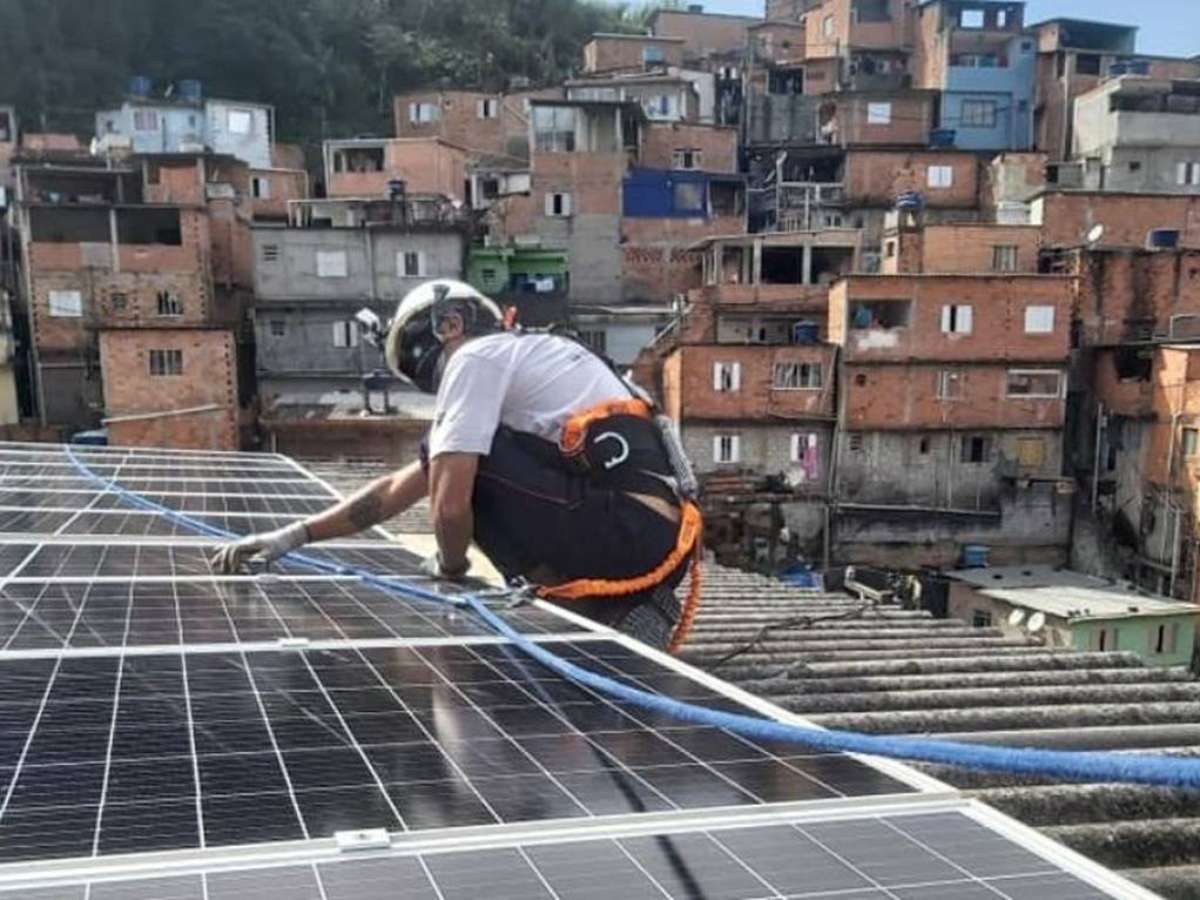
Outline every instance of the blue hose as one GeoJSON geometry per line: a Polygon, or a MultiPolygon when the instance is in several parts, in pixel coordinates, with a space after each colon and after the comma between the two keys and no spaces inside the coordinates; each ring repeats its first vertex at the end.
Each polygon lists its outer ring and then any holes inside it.
{"type": "MultiPolygon", "coordinates": [[[[688,723],[722,729],[752,740],[790,742],[823,751],[854,753],[954,766],[976,770],[1040,776],[1073,781],[1130,783],[1200,790],[1200,759],[1184,759],[1144,754],[1062,751],[991,746],[825,730],[782,723],[768,719],[710,709],[642,690],[568,662],[514,629],[479,598],[469,594],[450,597],[431,590],[298,553],[287,554],[286,561],[332,575],[355,575],[367,584],[398,597],[468,608],[493,632],[511,642],[525,654],[570,681],[611,698],[688,723]]],[[[241,537],[149,500],[93,473],[67,446],[67,457],[85,477],[113,492],[132,505],[156,513],[196,531],[225,541],[241,537]]]]}

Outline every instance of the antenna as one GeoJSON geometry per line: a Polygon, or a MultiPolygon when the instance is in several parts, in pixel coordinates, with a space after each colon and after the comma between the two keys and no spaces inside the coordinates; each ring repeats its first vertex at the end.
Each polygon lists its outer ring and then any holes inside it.
{"type": "Polygon", "coordinates": [[[1009,616],[1007,621],[1009,626],[1013,628],[1019,627],[1025,621],[1025,611],[1020,609],[1015,609],[1009,616]]]}
{"type": "Polygon", "coordinates": [[[1041,631],[1045,626],[1046,622],[1046,618],[1044,614],[1040,612],[1036,612],[1030,617],[1027,625],[1027,629],[1031,634],[1035,634],[1041,631]]]}
{"type": "Polygon", "coordinates": [[[1087,232],[1087,243],[1091,246],[1096,245],[1104,235],[1105,231],[1104,225],[1100,224],[1096,224],[1087,232]]]}

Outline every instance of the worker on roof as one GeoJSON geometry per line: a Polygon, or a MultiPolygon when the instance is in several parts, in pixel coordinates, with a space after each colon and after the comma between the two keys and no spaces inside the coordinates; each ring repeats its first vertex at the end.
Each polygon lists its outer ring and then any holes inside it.
{"type": "Polygon", "coordinates": [[[388,520],[428,496],[438,551],[423,563],[426,574],[437,579],[460,580],[469,573],[468,549],[474,542],[506,578],[537,584],[541,596],[661,648],[681,641],[695,607],[701,522],[690,496],[693,480],[672,429],[654,414],[648,398],[590,349],[566,336],[506,329],[500,307],[464,283],[442,280],[422,284],[405,297],[386,333],[385,352],[390,369],[423,391],[436,394],[434,419],[419,461],[379,479],[322,513],[272,532],[250,536],[220,549],[213,568],[232,574],[250,560],[271,561],[307,543],[346,537],[388,520]],[[692,595],[683,609],[674,593],[693,563],[692,595]]]}

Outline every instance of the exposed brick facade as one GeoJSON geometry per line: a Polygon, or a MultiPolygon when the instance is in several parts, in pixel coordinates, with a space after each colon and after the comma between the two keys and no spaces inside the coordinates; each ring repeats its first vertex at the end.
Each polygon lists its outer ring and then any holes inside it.
{"type": "Polygon", "coordinates": [[[1067,265],[1067,272],[1078,276],[1075,314],[1079,322],[1083,341],[1089,346],[1110,346],[1118,343],[1145,341],[1151,338],[1193,339],[1200,334],[1200,249],[1156,252],[1106,248],[1089,251],[1074,251],[1067,265]]]}
{"type": "Polygon", "coordinates": [[[664,407],[676,421],[713,420],[736,422],[766,420],[774,418],[802,418],[830,419],[834,412],[834,348],[828,345],[814,345],[765,347],[726,345],[681,346],[667,359],[663,373],[664,407]],[[776,365],[793,363],[820,367],[820,387],[800,389],[776,389],[774,381],[776,365]],[[730,390],[716,390],[714,382],[714,366],[735,363],[739,365],[738,387],[730,390]]]}
{"type": "Polygon", "coordinates": [[[135,446],[159,446],[183,449],[238,450],[237,385],[236,355],[232,333],[225,331],[193,329],[125,329],[100,332],[100,353],[106,409],[106,422],[112,444],[135,446]],[[160,376],[150,374],[150,355],[153,350],[179,350],[182,354],[183,374],[160,376]]]}
{"type": "Polygon", "coordinates": [[[659,56],[659,61],[651,64],[661,66],[681,66],[684,61],[685,40],[677,38],[628,35],[604,35],[595,35],[583,48],[584,72],[591,74],[644,70],[648,64],[645,52],[648,47],[659,56]]]}
{"type": "Polygon", "coordinates": [[[866,21],[852,14],[857,0],[825,0],[818,5],[812,4],[805,15],[807,55],[811,57],[834,57],[849,48],[863,49],[872,48],[886,49],[911,45],[910,17],[906,0],[887,0],[889,18],[883,21],[866,21]]]}
{"type": "Polygon", "coordinates": [[[652,123],[642,129],[642,143],[639,160],[641,165],[648,168],[669,169],[674,167],[674,155],[677,150],[686,149],[699,150],[701,154],[700,163],[695,167],[710,172],[732,173],[737,171],[738,159],[738,136],[736,128],[682,123],[652,123]]]}
{"type": "Polygon", "coordinates": [[[955,151],[911,151],[855,150],[846,155],[844,183],[847,199],[851,205],[891,207],[899,193],[910,191],[920,193],[930,208],[975,208],[979,198],[979,161],[977,155],[955,151]],[[939,178],[941,169],[950,168],[950,182],[949,186],[931,186],[931,166],[940,169],[932,177],[939,178]]]}
{"type": "Polygon", "coordinates": [[[1145,247],[1149,231],[1156,229],[1175,229],[1180,231],[1180,246],[1200,247],[1200,196],[1149,194],[1132,194],[1076,191],[1057,191],[1040,194],[1033,202],[1033,224],[1041,226],[1043,245],[1049,247],[1076,247],[1084,245],[1094,226],[1100,225],[1104,228],[1098,244],[1107,247],[1145,247]]]}
{"type": "Polygon", "coordinates": [[[524,108],[523,96],[465,91],[416,91],[395,96],[393,103],[395,134],[398,138],[417,139],[438,138],[474,153],[519,157],[528,154],[528,116],[524,108]],[[411,111],[414,104],[435,105],[439,111],[434,121],[415,121],[411,111]]]}
{"type": "Polygon", "coordinates": [[[934,124],[933,112],[936,99],[935,92],[910,92],[891,93],[850,93],[836,95],[833,100],[836,110],[829,134],[830,142],[841,146],[858,147],[877,145],[909,145],[924,146],[928,144],[930,130],[934,124]],[[872,122],[872,110],[878,120],[872,122]],[[885,107],[887,121],[883,121],[885,107]]]}
{"type": "Polygon", "coordinates": [[[392,139],[384,143],[384,162],[382,171],[336,171],[331,167],[328,176],[327,192],[330,197],[382,197],[387,195],[389,181],[397,179],[404,180],[409,193],[437,193],[461,200],[465,198],[466,170],[468,154],[465,148],[434,138],[392,139]]]}
{"type": "Polygon", "coordinates": [[[684,57],[688,60],[703,60],[715,54],[723,54],[740,51],[746,46],[748,29],[762,20],[752,17],[706,13],[696,13],[683,10],[660,9],[655,14],[650,24],[653,34],[658,37],[681,38],[685,40],[684,57]]]}
{"type": "Polygon", "coordinates": [[[1011,272],[1033,274],[1039,270],[1040,229],[1035,226],[1014,226],[964,223],[951,226],[926,226],[920,229],[891,229],[884,234],[883,274],[982,274],[1006,270],[996,267],[1009,264],[1011,252],[1015,252],[1015,266],[1011,272]],[[998,253],[996,248],[1009,248],[998,253]]]}

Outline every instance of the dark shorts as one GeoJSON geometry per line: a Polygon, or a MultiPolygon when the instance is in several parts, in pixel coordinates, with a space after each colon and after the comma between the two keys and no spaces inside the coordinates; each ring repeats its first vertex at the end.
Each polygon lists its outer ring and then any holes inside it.
{"type": "Polygon", "coordinates": [[[576,473],[539,452],[532,439],[502,428],[497,432],[490,454],[481,460],[473,496],[475,542],[505,577],[527,576],[539,570],[551,570],[561,582],[589,578],[620,580],[642,576],[660,566],[676,545],[679,526],[618,489],[611,489],[585,474],[576,473]]]}

